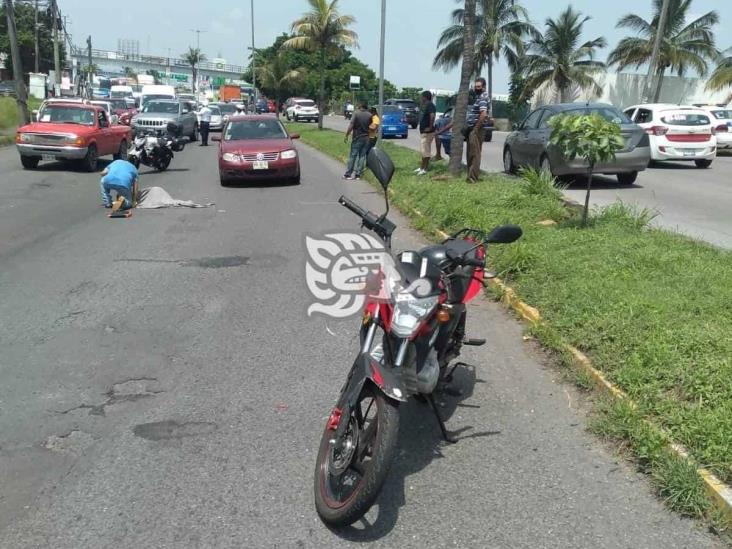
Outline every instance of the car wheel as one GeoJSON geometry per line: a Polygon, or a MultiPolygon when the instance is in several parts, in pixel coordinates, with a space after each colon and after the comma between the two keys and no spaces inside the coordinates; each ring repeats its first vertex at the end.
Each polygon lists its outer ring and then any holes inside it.
{"type": "Polygon", "coordinates": [[[96,171],[98,166],[98,154],[96,146],[92,144],[88,148],[87,154],[82,161],[82,166],[85,171],[92,172],[96,171]]]}
{"type": "Polygon", "coordinates": [[[493,132],[491,131],[489,131],[485,133],[485,136],[484,141],[487,142],[491,142],[492,140],[493,132]]]}
{"type": "Polygon", "coordinates": [[[504,148],[503,158],[504,170],[506,174],[514,174],[516,170],[513,160],[512,153],[509,147],[504,148]]]}
{"type": "Polygon", "coordinates": [[[545,172],[546,172],[550,175],[553,176],[551,165],[549,160],[547,156],[543,155],[540,161],[540,171],[545,172]]]}
{"type": "Polygon", "coordinates": [[[697,168],[704,169],[708,168],[712,165],[712,160],[704,159],[700,159],[702,160],[695,160],[695,164],[697,168]]]}
{"type": "Polygon", "coordinates": [[[298,172],[298,175],[290,179],[290,183],[293,185],[299,185],[301,182],[301,176],[298,172]]]}
{"type": "Polygon", "coordinates": [[[637,170],[632,172],[622,173],[617,174],[617,178],[620,184],[625,185],[632,185],[636,181],[638,174],[637,170]]]}
{"type": "Polygon", "coordinates": [[[124,139],[120,145],[120,147],[117,153],[113,155],[113,159],[116,160],[127,160],[128,154],[128,148],[127,143],[124,139]]]}
{"type": "Polygon", "coordinates": [[[21,162],[24,169],[36,169],[40,161],[40,157],[34,156],[20,156],[21,162]]]}
{"type": "Polygon", "coordinates": [[[222,175],[220,175],[220,185],[223,187],[228,187],[229,183],[229,179],[226,177],[222,175]]]}
{"type": "Polygon", "coordinates": [[[199,130],[197,122],[194,126],[191,138],[192,143],[193,142],[197,142],[198,140],[198,134],[199,130]]]}
{"type": "Polygon", "coordinates": [[[418,125],[417,123],[411,123],[410,125],[412,129],[416,129],[418,125]]]}

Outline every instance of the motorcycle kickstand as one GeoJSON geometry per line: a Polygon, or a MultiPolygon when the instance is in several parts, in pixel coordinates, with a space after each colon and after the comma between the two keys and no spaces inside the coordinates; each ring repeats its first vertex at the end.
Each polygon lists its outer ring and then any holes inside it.
{"type": "Polygon", "coordinates": [[[427,397],[429,403],[434,413],[436,418],[443,437],[445,441],[451,444],[457,443],[457,441],[450,438],[447,430],[443,420],[440,415],[432,393],[430,393],[427,397]]]}

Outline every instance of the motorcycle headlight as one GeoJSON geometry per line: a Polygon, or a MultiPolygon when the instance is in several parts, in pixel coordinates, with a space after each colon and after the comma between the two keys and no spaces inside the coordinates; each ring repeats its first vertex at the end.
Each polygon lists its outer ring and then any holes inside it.
{"type": "Polygon", "coordinates": [[[391,322],[393,331],[398,337],[407,338],[411,337],[418,328],[420,324],[430,313],[437,305],[439,300],[438,296],[418,297],[408,293],[403,293],[395,295],[394,306],[391,322]]]}
{"type": "Polygon", "coordinates": [[[290,150],[286,150],[281,153],[281,158],[284,159],[291,159],[297,157],[297,151],[293,149],[288,149],[290,150]]]}
{"type": "Polygon", "coordinates": [[[240,161],[240,157],[236,154],[232,153],[225,153],[221,156],[223,160],[229,162],[238,162],[240,161]]]}

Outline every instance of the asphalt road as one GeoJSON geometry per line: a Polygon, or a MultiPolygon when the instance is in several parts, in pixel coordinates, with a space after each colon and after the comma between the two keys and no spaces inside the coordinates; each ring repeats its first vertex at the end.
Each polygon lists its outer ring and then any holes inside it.
{"type": "MultiPolygon", "coordinates": [[[[653,210],[658,216],[655,221],[658,226],[677,231],[725,248],[732,248],[732,153],[721,153],[709,169],[701,170],[695,167],[693,163],[680,163],[666,162],[642,172],[633,186],[620,185],[616,178],[600,176],[593,183],[590,202],[595,206],[606,206],[619,200],[653,210]]],[[[502,171],[502,160],[503,144],[508,133],[495,131],[492,143],[486,143],[483,149],[482,168],[487,171],[502,171]]],[[[574,183],[564,194],[582,204],[585,199],[585,190],[582,183],[574,183]]],[[[419,130],[410,130],[407,140],[394,139],[395,143],[419,150],[419,130]]],[[[325,125],[344,132],[348,122],[341,116],[325,117],[325,125]]]]}
{"type": "MultiPolygon", "coordinates": [[[[0,150],[0,446],[0,548],[280,547],[285,548],[399,547],[524,548],[711,548],[719,543],[702,528],[665,510],[642,478],[585,431],[582,400],[522,337],[522,326],[495,304],[482,300],[470,308],[469,335],[489,338],[486,347],[469,349],[464,358],[475,367],[457,370],[462,396],[442,398],[448,426],[462,440],[446,447],[428,410],[416,401],[403,406],[399,452],[383,493],[365,522],[338,534],[325,529],[313,511],[312,474],[320,433],[353,357],[357,320],[327,321],[306,317],[303,234],[357,229],[353,215],[335,203],[341,193],[378,212],[381,198],[366,183],[340,181],[342,166],[301,145],[303,181],[300,186],[220,188],[215,165],[216,149],[193,146],[175,157],[171,170],[162,174],[142,173],[142,187],[160,185],[178,198],[217,203],[214,208],[138,211],[128,220],[108,220],[99,205],[97,174],[73,173],[54,163],[34,172],[22,172],[13,149],[0,150]]],[[[401,227],[395,247],[414,247],[422,241],[398,214],[394,217],[401,227]]]]}

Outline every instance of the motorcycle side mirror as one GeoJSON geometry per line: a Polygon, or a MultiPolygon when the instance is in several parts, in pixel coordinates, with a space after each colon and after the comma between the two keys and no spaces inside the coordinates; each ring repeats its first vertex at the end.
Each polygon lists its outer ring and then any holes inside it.
{"type": "Polygon", "coordinates": [[[512,125],[512,129],[513,131],[517,131],[519,127],[517,123],[513,123],[512,125]]]}
{"type": "Polygon", "coordinates": [[[367,159],[367,165],[381,185],[386,194],[390,182],[393,176],[395,168],[391,159],[387,153],[381,149],[374,147],[369,153],[367,159]]]}
{"type": "Polygon", "coordinates": [[[521,227],[514,225],[504,225],[494,228],[491,232],[485,239],[485,243],[496,244],[506,244],[511,243],[519,239],[523,233],[521,227]]]}

